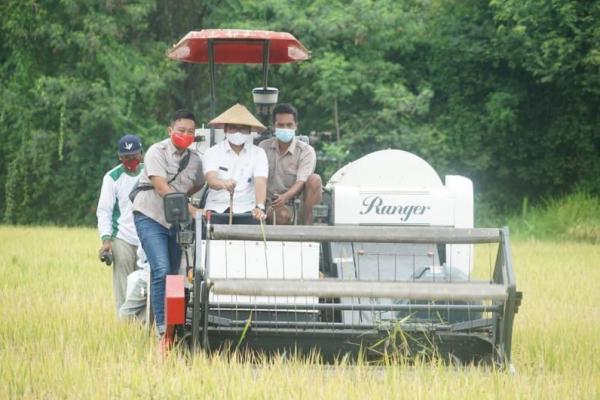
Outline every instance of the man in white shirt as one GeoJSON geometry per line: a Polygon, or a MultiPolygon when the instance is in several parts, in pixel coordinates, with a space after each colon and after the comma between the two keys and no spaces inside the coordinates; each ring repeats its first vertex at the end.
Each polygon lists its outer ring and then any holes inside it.
{"type": "Polygon", "coordinates": [[[268,172],[268,162],[264,150],[253,144],[251,130],[262,131],[266,128],[242,105],[236,104],[208,123],[215,127],[225,129],[226,139],[210,148],[205,154],[204,165],[205,179],[209,187],[204,210],[210,210],[224,215],[214,215],[212,223],[227,223],[227,214],[231,213],[236,214],[236,223],[255,223],[265,218],[265,207],[268,172]],[[238,214],[248,214],[245,218],[238,214]]]}
{"type": "Polygon", "coordinates": [[[121,163],[106,173],[103,179],[97,210],[98,229],[102,241],[102,245],[99,251],[99,257],[108,264],[114,259],[113,272],[113,288],[117,312],[125,300],[127,276],[136,269],[136,253],[139,242],[133,219],[131,202],[128,196],[143,169],[142,158],[142,144],[138,136],[127,134],[120,139],[118,145],[118,155],[121,163]]]}

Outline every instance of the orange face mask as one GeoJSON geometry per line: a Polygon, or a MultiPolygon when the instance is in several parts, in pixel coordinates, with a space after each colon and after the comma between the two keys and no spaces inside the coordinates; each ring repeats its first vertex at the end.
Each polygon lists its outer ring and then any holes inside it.
{"type": "Polygon", "coordinates": [[[193,143],[194,139],[194,135],[183,134],[181,133],[173,132],[171,135],[171,140],[174,145],[178,148],[180,149],[184,149],[186,148],[193,143]]]}

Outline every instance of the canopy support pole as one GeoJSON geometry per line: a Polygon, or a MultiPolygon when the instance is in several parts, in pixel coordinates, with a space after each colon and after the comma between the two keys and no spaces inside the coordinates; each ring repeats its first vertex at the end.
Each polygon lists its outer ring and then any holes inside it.
{"type": "Polygon", "coordinates": [[[265,90],[268,86],[268,82],[269,62],[270,44],[270,40],[264,40],[263,43],[263,86],[265,90]]]}
{"type": "MultiPolygon", "coordinates": [[[[211,120],[216,117],[217,100],[216,99],[216,75],[214,47],[214,39],[208,39],[208,47],[209,69],[209,75],[210,97],[210,118],[211,120]]],[[[215,145],[215,132],[214,127],[210,126],[210,146],[215,145]]]]}

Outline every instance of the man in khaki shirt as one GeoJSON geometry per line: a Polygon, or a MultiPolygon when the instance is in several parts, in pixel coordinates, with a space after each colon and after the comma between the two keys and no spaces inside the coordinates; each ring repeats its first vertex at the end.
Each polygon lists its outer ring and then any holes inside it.
{"type": "MultiPolygon", "coordinates": [[[[165,331],[164,310],[166,275],[178,273],[181,259],[181,250],[177,242],[177,228],[166,222],[164,211],[164,195],[173,192],[182,192],[190,196],[201,188],[204,182],[201,160],[198,155],[187,148],[194,141],[195,121],[194,115],[185,109],[174,112],[167,130],[169,138],[155,144],[150,147],[144,158],[144,170],[137,185],[140,189],[133,200],[134,221],[141,245],[145,252],[151,269],[151,301],[159,334],[163,335],[165,331]]],[[[162,336],[161,341],[161,349],[170,346],[162,336]]],[[[190,213],[193,217],[198,210],[190,205],[190,213]]]]}
{"type": "Polygon", "coordinates": [[[270,205],[268,216],[270,221],[279,224],[290,224],[293,220],[293,213],[289,205],[293,199],[303,193],[302,215],[298,219],[299,223],[312,225],[312,207],[321,201],[322,184],[320,176],[314,173],[316,164],[316,154],[313,148],[308,144],[298,140],[294,135],[298,126],[297,110],[289,104],[278,104],[273,111],[273,120],[275,131],[275,138],[267,139],[258,145],[265,150],[269,164],[269,172],[267,188],[270,205]]]}

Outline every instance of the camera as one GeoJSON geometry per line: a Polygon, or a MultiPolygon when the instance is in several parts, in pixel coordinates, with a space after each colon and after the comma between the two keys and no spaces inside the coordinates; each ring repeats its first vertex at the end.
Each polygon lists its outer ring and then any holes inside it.
{"type": "Polygon", "coordinates": [[[109,266],[112,264],[113,260],[113,256],[111,252],[107,250],[108,251],[103,251],[100,255],[100,261],[106,263],[107,266],[109,266]]]}

